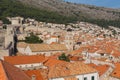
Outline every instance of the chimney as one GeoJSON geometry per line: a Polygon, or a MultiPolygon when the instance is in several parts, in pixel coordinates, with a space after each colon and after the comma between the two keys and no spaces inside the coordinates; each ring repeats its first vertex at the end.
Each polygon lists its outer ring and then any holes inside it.
{"type": "Polygon", "coordinates": [[[36,80],[36,76],[34,75],[33,74],[31,78],[33,78],[30,80],[36,80]]]}

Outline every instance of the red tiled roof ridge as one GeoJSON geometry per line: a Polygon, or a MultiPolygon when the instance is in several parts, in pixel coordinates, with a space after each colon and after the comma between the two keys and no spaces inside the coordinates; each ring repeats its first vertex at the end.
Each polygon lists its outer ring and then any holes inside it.
{"type": "Polygon", "coordinates": [[[8,80],[31,80],[30,77],[29,77],[21,70],[13,65],[8,63],[9,62],[3,61],[1,61],[7,76],[8,80]],[[21,76],[22,76],[22,77],[21,78],[21,76]]]}
{"type": "Polygon", "coordinates": [[[46,59],[47,61],[47,57],[40,55],[31,55],[29,56],[8,56],[4,57],[4,60],[9,63],[14,65],[23,64],[37,63],[41,63],[39,62],[43,63],[46,59]]]}
{"type": "MultiPolygon", "coordinates": [[[[7,72],[6,74],[5,69],[3,65],[2,60],[0,60],[1,66],[3,70],[5,75],[7,75],[7,72]]],[[[9,80],[7,76],[6,77],[5,76],[6,80],[9,80]]]]}

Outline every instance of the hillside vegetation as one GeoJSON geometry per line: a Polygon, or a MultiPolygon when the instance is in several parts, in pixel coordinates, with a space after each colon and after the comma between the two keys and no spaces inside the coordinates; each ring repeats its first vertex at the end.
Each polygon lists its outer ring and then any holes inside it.
{"type": "Polygon", "coordinates": [[[33,18],[39,21],[51,22],[56,23],[67,23],[77,21],[76,18],[71,16],[72,17],[67,17],[59,14],[56,12],[49,11],[47,10],[43,10],[42,8],[42,10],[32,7],[31,7],[27,5],[25,5],[17,1],[11,0],[0,0],[0,19],[1,19],[6,23],[8,22],[5,18],[9,16],[12,17],[17,16],[21,16],[25,18],[29,18],[27,17],[33,18]]]}
{"type": "Polygon", "coordinates": [[[6,20],[6,17],[11,16],[9,17],[16,16],[21,16],[25,18],[29,18],[27,17],[33,18],[39,21],[49,22],[56,23],[62,23],[66,24],[69,23],[73,23],[77,21],[83,21],[88,22],[99,25],[99,26],[106,27],[110,25],[113,26],[120,27],[120,10],[118,9],[114,9],[98,7],[86,5],[76,4],[71,3],[62,1],[60,0],[0,0],[0,19],[1,19],[6,23],[8,23],[8,20],[6,20]]]}

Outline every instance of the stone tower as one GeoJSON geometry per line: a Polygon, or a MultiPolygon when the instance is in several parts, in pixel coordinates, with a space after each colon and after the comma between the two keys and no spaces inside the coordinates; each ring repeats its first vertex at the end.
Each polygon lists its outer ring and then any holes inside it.
{"type": "Polygon", "coordinates": [[[69,28],[69,30],[68,28],[65,36],[64,44],[65,43],[67,48],[68,48],[69,51],[72,51],[74,48],[74,41],[73,36],[72,29],[69,28]]]}
{"type": "Polygon", "coordinates": [[[14,31],[14,27],[12,26],[8,26],[6,31],[5,38],[5,49],[8,49],[9,51],[9,56],[16,55],[16,51],[15,53],[16,49],[16,47],[15,36],[14,32],[15,33],[14,31]]]}
{"type": "Polygon", "coordinates": [[[6,30],[5,39],[5,48],[7,48],[10,44],[11,43],[15,42],[14,41],[13,37],[14,35],[14,31],[12,26],[8,26],[6,30]]]}

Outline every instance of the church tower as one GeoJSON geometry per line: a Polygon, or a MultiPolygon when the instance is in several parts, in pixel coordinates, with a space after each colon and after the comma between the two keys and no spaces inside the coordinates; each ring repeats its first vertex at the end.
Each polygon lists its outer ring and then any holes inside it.
{"type": "Polygon", "coordinates": [[[68,28],[65,36],[64,44],[65,43],[67,48],[68,48],[69,51],[72,51],[74,48],[74,41],[73,36],[72,29],[69,28],[69,30],[68,28]]]}

